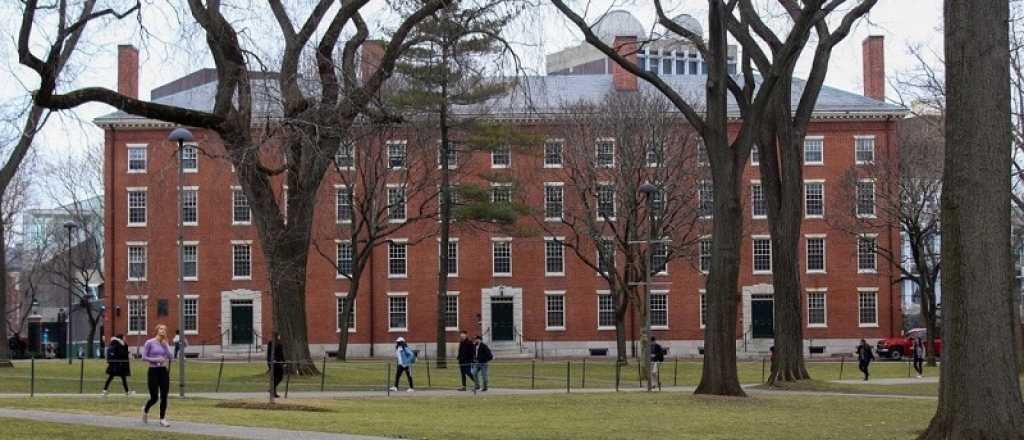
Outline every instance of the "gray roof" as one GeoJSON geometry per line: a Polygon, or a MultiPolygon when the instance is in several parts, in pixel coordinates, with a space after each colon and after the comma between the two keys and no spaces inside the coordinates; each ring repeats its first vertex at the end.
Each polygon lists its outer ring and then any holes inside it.
{"type": "MultiPolygon", "coordinates": [[[[486,105],[488,113],[497,116],[506,115],[543,114],[560,113],[564,105],[584,101],[596,102],[604,98],[613,89],[612,74],[588,74],[584,75],[564,75],[530,76],[522,80],[515,91],[486,105]]],[[[884,114],[903,114],[907,111],[902,107],[824,85],[814,112],[818,114],[861,116],[884,114]]],[[[180,92],[156,98],[154,102],[205,111],[212,111],[217,82],[208,82],[180,92]]],[[[699,111],[704,101],[706,81],[704,76],[690,75],[669,75],[661,78],[669,85],[676,90],[699,111]]],[[[281,107],[278,97],[276,80],[252,80],[255,112],[259,114],[280,114],[281,107]]],[[[120,112],[115,112],[96,118],[95,123],[100,124],[143,118],[120,112]]],[[[792,104],[795,109],[806,82],[800,79],[794,79],[792,94],[792,104]]],[[[655,88],[641,78],[638,82],[640,91],[656,92],[655,88]]],[[[739,111],[731,95],[729,101],[729,114],[738,117],[739,111]]],[[[460,109],[465,113],[478,113],[482,109],[476,108],[460,109]]]]}

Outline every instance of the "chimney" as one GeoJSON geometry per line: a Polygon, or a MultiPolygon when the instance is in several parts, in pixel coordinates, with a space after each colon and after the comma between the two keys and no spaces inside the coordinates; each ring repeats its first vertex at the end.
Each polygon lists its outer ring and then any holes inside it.
{"type": "Polygon", "coordinates": [[[863,72],[863,79],[864,95],[871,98],[881,101],[885,101],[885,81],[884,48],[884,37],[880,35],[874,35],[866,37],[862,44],[863,72]]]}
{"type": "Polygon", "coordinates": [[[366,40],[363,44],[361,49],[360,72],[362,78],[364,82],[370,78],[376,71],[379,67],[385,51],[383,40],[366,40]]]}
{"type": "MultiPolygon", "coordinates": [[[[614,61],[610,61],[612,68],[613,84],[615,91],[638,91],[638,78],[614,61]]],[[[638,64],[637,43],[637,38],[634,36],[615,36],[613,46],[618,53],[622,55],[629,61],[635,65],[638,64]]]]}
{"type": "Polygon", "coordinates": [[[117,70],[117,92],[123,95],[138,99],[139,95],[139,54],[137,49],[132,45],[118,45],[117,70]]]}

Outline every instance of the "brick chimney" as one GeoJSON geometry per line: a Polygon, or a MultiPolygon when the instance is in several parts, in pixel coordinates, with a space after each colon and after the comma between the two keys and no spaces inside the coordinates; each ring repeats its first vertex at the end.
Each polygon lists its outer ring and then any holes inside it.
{"type": "Polygon", "coordinates": [[[376,72],[379,67],[385,51],[383,40],[366,40],[363,44],[361,49],[360,70],[361,78],[365,81],[376,72]]]}
{"type": "Polygon", "coordinates": [[[117,70],[117,93],[138,99],[139,93],[139,54],[137,49],[132,45],[118,45],[117,70]]]}
{"type": "Polygon", "coordinates": [[[863,72],[863,82],[864,90],[863,94],[868,97],[881,101],[885,101],[885,76],[884,37],[880,35],[874,35],[866,37],[862,44],[863,72]]]}
{"type": "MultiPolygon", "coordinates": [[[[612,68],[613,84],[615,91],[638,91],[638,78],[614,61],[610,61],[612,68]]],[[[615,36],[613,46],[618,53],[622,55],[628,60],[635,65],[638,63],[637,44],[637,38],[634,36],[615,36]]]]}

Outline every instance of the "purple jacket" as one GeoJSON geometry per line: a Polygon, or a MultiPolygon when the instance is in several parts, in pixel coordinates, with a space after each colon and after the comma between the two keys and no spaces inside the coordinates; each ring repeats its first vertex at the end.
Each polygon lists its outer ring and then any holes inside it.
{"type": "Polygon", "coordinates": [[[156,337],[147,341],[144,346],[142,355],[142,359],[147,362],[151,368],[155,367],[166,366],[169,364],[172,358],[172,354],[169,347],[164,343],[159,342],[156,337]]]}

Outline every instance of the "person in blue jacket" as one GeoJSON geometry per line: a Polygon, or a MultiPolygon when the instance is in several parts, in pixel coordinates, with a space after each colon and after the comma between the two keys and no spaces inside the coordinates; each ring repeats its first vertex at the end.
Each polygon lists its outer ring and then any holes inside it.
{"type": "Polygon", "coordinates": [[[416,359],[416,354],[407,344],[403,336],[396,339],[396,356],[398,364],[394,381],[394,385],[390,391],[397,391],[401,376],[404,372],[407,378],[409,386],[407,392],[414,393],[414,388],[413,379],[411,375],[411,367],[416,359]]]}

